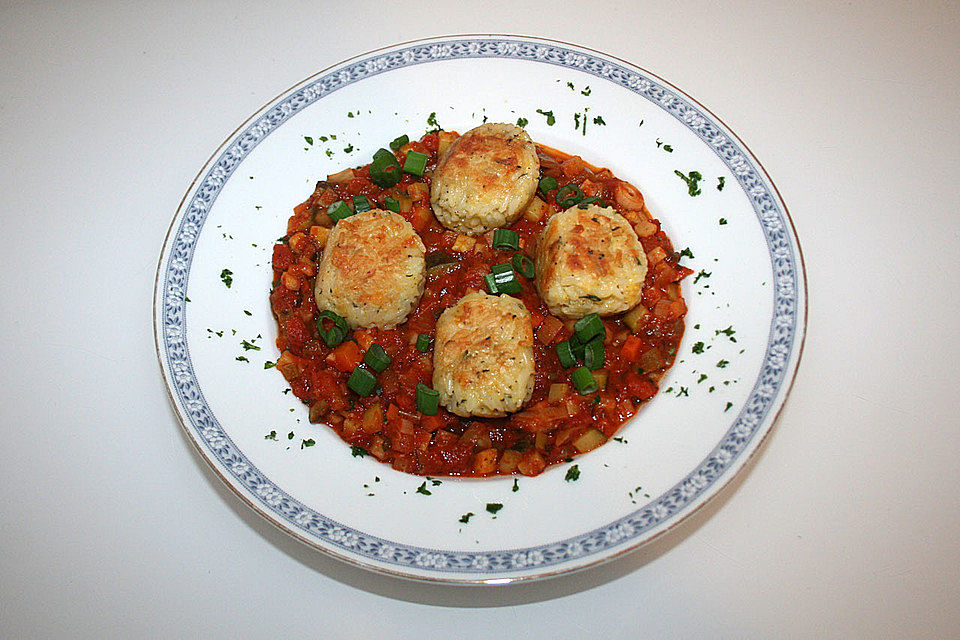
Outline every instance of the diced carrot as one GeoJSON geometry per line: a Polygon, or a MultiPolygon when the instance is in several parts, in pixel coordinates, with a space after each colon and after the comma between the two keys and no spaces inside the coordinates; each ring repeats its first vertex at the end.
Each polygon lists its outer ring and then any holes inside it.
{"type": "Polygon", "coordinates": [[[434,415],[432,416],[424,416],[421,420],[421,427],[429,432],[433,432],[442,427],[445,421],[438,415],[434,415]]]}
{"type": "Polygon", "coordinates": [[[354,332],[353,336],[361,348],[365,352],[375,342],[375,338],[370,330],[361,329],[354,332]]]}
{"type": "Polygon", "coordinates": [[[346,341],[337,347],[327,356],[326,361],[338,369],[345,372],[351,372],[363,361],[363,354],[356,342],[350,341],[346,341]]]}
{"type": "Polygon", "coordinates": [[[394,422],[400,419],[400,413],[399,409],[396,405],[391,403],[387,408],[386,417],[389,422],[394,422]]]}
{"type": "Polygon", "coordinates": [[[410,217],[410,221],[415,230],[421,233],[426,230],[429,224],[432,214],[428,206],[419,204],[413,207],[410,217]]]}
{"type": "Polygon", "coordinates": [[[621,350],[621,357],[630,362],[634,362],[639,357],[640,349],[642,345],[642,340],[634,335],[630,335],[625,341],[621,350]]]}

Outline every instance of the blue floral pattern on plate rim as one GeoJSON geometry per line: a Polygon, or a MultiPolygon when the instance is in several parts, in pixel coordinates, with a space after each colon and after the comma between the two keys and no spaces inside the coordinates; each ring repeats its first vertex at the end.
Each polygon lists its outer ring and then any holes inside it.
{"type": "Polygon", "coordinates": [[[541,576],[563,571],[562,564],[635,547],[643,534],[677,516],[717,482],[743,454],[785,399],[780,393],[796,363],[794,357],[802,339],[805,308],[801,306],[802,268],[798,245],[779,197],[739,142],[684,95],[641,70],[600,54],[551,41],[502,36],[467,36],[416,42],[363,56],[334,67],[282,97],[229,141],[179,211],[180,224],[169,233],[167,260],[159,265],[156,301],[158,352],[166,366],[168,386],[182,419],[195,441],[233,477],[228,481],[243,489],[290,532],[342,558],[371,568],[363,559],[396,567],[395,573],[420,578],[432,575],[459,574],[477,579],[543,570],[541,576]],[[577,70],[624,87],[672,115],[700,138],[729,168],[750,200],[766,239],[773,271],[774,311],[762,368],[744,406],[714,449],[688,476],[638,510],[607,525],[569,539],[531,548],[465,552],[416,547],[381,539],[332,520],[293,499],[254,466],[225,433],[206,402],[195,375],[186,339],[184,304],[194,247],[208,212],[235,168],[255,146],[294,114],[336,90],[369,77],[407,66],[461,58],[505,58],[538,62],[577,70]]]}

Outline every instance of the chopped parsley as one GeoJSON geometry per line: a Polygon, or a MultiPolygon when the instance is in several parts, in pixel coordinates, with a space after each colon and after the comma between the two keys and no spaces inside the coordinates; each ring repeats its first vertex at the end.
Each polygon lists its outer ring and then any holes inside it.
{"type": "Polygon", "coordinates": [[[689,257],[690,259],[694,259],[694,255],[689,247],[688,247],[679,252],[679,257],[689,257]]]}
{"type": "Polygon", "coordinates": [[[464,514],[459,518],[459,522],[464,523],[468,523],[470,518],[475,515],[474,514],[473,512],[469,512],[465,514],[464,514]]]}
{"type": "Polygon", "coordinates": [[[737,332],[732,329],[732,325],[723,330],[715,330],[715,335],[723,334],[729,337],[732,341],[736,341],[732,336],[737,332]]]}
{"type": "Polygon", "coordinates": [[[581,92],[581,94],[585,96],[589,96],[592,92],[591,88],[587,85],[581,92]]]}
{"type": "Polygon", "coordinates": [[[607,125],[601,116],[597,116],[593,118],[593,123],[599,125],[607,125]]]}
{"type": "Polygon", "coordinates": [[[728,223],[726,218],[720,218],[719,221],[719,225],[725,225],[728,223]]]}
{"type": "Polygon", "coordinates": [[[725,177],[721,176],[719,177],[718,178],[718,183],[716,188],[718,191],[722,191],[725,185],[725,177]]]}
{"type": "Polygon", "coordinates": [[[252,312],[249,311],[245,309],[243,311],[245,315],[250,316],[252,316],[252,312]]]}
{"type": "Polygon", "coordinates": [[[316,442],[312,439],[304,439],[301,443],[301,449],[314,446],[316,442]]]}
{"type": "Polygon", "coordinates": [[[518,479],[517,481],[516,477],[513,482],[512,491],[515,492],[519,491],[518,479]]]}
{"type": "Polygon", "coordinates": [[[304,139],[308,144],[312,146],[314,143],[314,141],[312,137],[308,136],[304,136],[304,139]]]}
{"type": "Polygon", "coordinates": [[[537,109],[536,112],[546,117],[546,122],[548,126],[552,126],[556,123],[556,119],[552,110],[548,111],[545,111],[541,109],[537,109]]]}
{"type": "Polygon", "coordinates": [[[577,481],[580,476],[580,470],[576,464],[567,469],[564,480],[568,482],[573,481],[577,481]]]}
{"type": "Polygon", "coordinates": [[[241,341],[241,345],[245,351],[254,350],[258,351],[262,348],[246,340],[241,341]]]}
{"type": "Polygon", "coordinates": [[[232,276],[233,274],[231,270],[225,268],[221,271],[220,278],[228,289],[231,287],[233,281],[232,276]]]}
{"type": "Polygon", "coordinates": [[[712,274],[712,272],[707,272],[704,270],[700,270],[699,272],[693,281],[693,284],[695,284],[702,278],[709,278],[712,274]]]}
{"type": "Polygon", "coordinates": [[[517,125],[518,126],[522,128],[526,127],[529,122],[527,118],[519,117],[516,123],[517,125]]]}
{"type": "Polygon", "coordinates": [[[611,439],[619,443],[626,444],[629,442],[624,438],[620,437],[614,437],[611,439]]]}
{"type": "Polygon", "coordinates": [[[697,171],[690,171],[688,176],[677,170],[673,172],[686,183],[688,188],[688,193],[691,197],[696,196],[701,194],[701,190],[698,185],[699,181],[702,179],[702,175],[697,171]]]}
{"type": "Polygon", "coordinates": [[[271,430],[269,433],[264,436],[264,439],[277,441],[277,433],[275,430],[271,430]]]}
{"type": "Polygon", "coordinates": [[[266,370],[266,369],[270,369],[275,367],[276,365],[274,362],[270,361],[266,361],[263,368],[266,370]]]}
{"type": "MultiPolygon", "coordinates": [[[[288,440],[292,440],[295,436],[295,433],[292,431],[287,434],[288,440]]],[[[292,412],[292,409],[291,410],[292,412]]]]}
{"type": "Polygon", "coordinates": [[[719,368],[726,368],[729,363],[729,361],[724,359],[722,359],[715,365],[719,368]]]}
{"type": "Polygon", "coordinates": [[[688,392],[688,388],[686,387],[681,386],[675,397],[679,397],[684,396],[689,397],[688,392]]]}
{"type": "Polygon", "coordinates": [[[425,481],[417,488],[416,493],[422,494],[427,496],[432,495],[431,491],[427,489],[426,481],[425,481]]]}
{"type": "Polygon", "coordinates": [[[700,341],[698,341],[698,342],[694,344],[692,348],[692,352],[696,354],[700,354],[703,353],[704,349],[704,342],[700,341]]]}
{"type": "Polygon", "coordinates": [[[663,150],[669,153],[671,153],[673,152],[673,148],[671,145],[667,144],[666,144],[664,145],[663,146],[663,150]]]}
{"type": "Polygon", "coordinates": [[[571,90],[575,90],[575,87],[573,83],[568,81],[566,84],[567,87],[571,90]]]}
{"type": "Polygon", "coordinates": [[[239,356],[235,358],[236,361],[245,362],[249,362],[249,360],[244,356],[239,356]]]}
{"type": "Polygon", "coordinates": [[[728,401],[724,410],[724,412],[728,411],[733,405],[733,403],[728,401]]]}
{"type": "Polygon", "coordinates": [[[342,150],[346,153],[352,153],[354,149],[354,147],[351,142],[351,144],[350,144],[342,150]]]}
{"type": "Polygon", "coordinates": [[[427,119],[427,124],[433,128],[433,130],[438,130],[441,128],[438,122],[436,112],[431,112],[427,119]]]}
{"type": "Polygon", "coordinates": [[[363,457],[368,453],[363,447],[357,446],[351,446],[351,455],[354,457],[363,457]]]}
{"type": "Polygon", "coordinates": [[[703,382],[703,381],[707,379],[707,374],[701,374],[698,380],[697,381],[698,384],[703,382]]]}
{"type": "Polygon", "coordinates": [[[486,503],[486,511],[492,514],[496,514],[498,512],[503,508],[503,504],[499,503],[486,503]]]}
{"type": "MultiPolygon", "coordinates": [[[[585,136],[586,134],[588,120],[587,113],[589,110],[589,108],[585,108],[582,117],[582,135],[585,136]]],[[[580,129],[580,114],[575,114],[574,118],[575,124],[575,129],[580,129]]]]}

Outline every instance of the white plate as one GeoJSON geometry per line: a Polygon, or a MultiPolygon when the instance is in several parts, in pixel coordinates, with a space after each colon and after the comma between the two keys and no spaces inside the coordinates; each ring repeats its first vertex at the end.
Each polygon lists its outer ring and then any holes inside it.
{"type": "Polygon", "coordinates": [[[201,170],[173,220],[159,264],[155,297],[156,338],[160,364],[174,405],[188,435],[217,474],[253,509],[306,544],[357,565],[395,575],[445,582],[498,584],[566,572],[604,561],[653,539],[701,506],[741,469],[770,429],[789,391],[802,348],[806,305],[802,259],[784,204],[756,159],[712,114],[673,86],[633,65],[581,47],[525,37],[459,36],[403,44],[357,57],[317,74],[277,98],[240,127],[201,170]],[[606,167],[639,187],[678,250],[689,247],[694,256],[682,262],[705,275],[688,277],[683,285],[690,312],[677,363],[662,382],[661,393],[618,433],[621,438],[577,459],[579,480],[565,480],[570,464],[557,465],[536,478],[504,478],[426,482],[430,496],[417,491],[424,479],[399,473],[369,457],[358,457],[326,426],[309,424],[306,408],[288,393],[282,375],[263,364],[276,359],[276,329],[268,301],[272,244],[285,233],[288,216],[326,174],[370,161],[374,151],[402,133],[420,137],[432,112],[442,127],[463,132],[484,120],[514,122],[523,117],[533,139],[606,167]],[[701,194],[693,198],[676,171],[702,173],[701,194]],[[495,515],[486,510],[488,502],[504,505],[495,515]],[[225,268],[233,275],[229,288],[221,277],[225,268]],[[552,127],[538,110],[555,114],[552,127]],[[263,349],[244,350],[243,339],[263,349]]]}

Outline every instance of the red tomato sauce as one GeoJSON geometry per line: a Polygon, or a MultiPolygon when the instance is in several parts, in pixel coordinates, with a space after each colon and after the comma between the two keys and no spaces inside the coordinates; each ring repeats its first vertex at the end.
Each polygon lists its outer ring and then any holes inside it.
{"type": "MultiPolygon", "coordinates": [[[[411,149],[429,155],[424,178],[405,173],[399,185],[384,190],[370,180],[368,166],[345,170],[318,183],[313,195],[295,208],[283,240],[274,246],[271,307],[278,323],[277,346],[281,353],[276,365],[297,397],[310,407],[310,421],[328,424],[357,454],[368,453],[397,470],[420,475],[486,476],[500,474],[538,475],[546,468],[602,445],[658,391],[658,381],[672,364],[684,330],[685,305],[678,282],[692,271],[678,264],[679,255],[644,205],[641,193],[606,169],[597,169],[577,157],[538,145],[542,176],[553,176],[561,187],[571,183],[615,209],[634,226],[649,260],[641,305],[634,311],[602,319],[606,330],[604,368],[593,372],[602,390],[581,396],[557,357],[556,344],[571,337],[573,323],[552,317],[538,294],[533,281],[518,275],[524,289],[518,296],[531,313],[534,331],[535,384],[533,395],[521,411],[503,418],[461,418],[441,408],[433,417],[421,414],[416,408],[415,387],[419,382],[432,387],[432,348],[425,354],[416,349],[417,335],[434,336],[437,317],[470,291],[484,290],[484,276],[493,264],[509,262],[514,252],[492,248],[492,231],[473,239],[443,228],[433,215],[429,203],[430,176],[440,154],[458,135],[453,132],[434,132],[401,147],[396,153],[401,166],[411,149]],[[313,288],[322,249],[333,223],[326,212],[330,204],[363,193],[375,208],[383,208],[387,196],[398,200],[401,214],[419,232],[427,251],[427,275],[423,297],[408,319],[393,330],[358,329],[340,346],[330,349],[318,335],[313,288]],[[348,377],[373,342],[382,346],[392,362],[378,377],[377,392],[362,398],[347,387],[348,377]]],[[[532,259],[537,240],[550,215],[563,209],[555,202],[557,188],[543,194],[511,228],[520,235],[520,250],[532,259]]]]}

